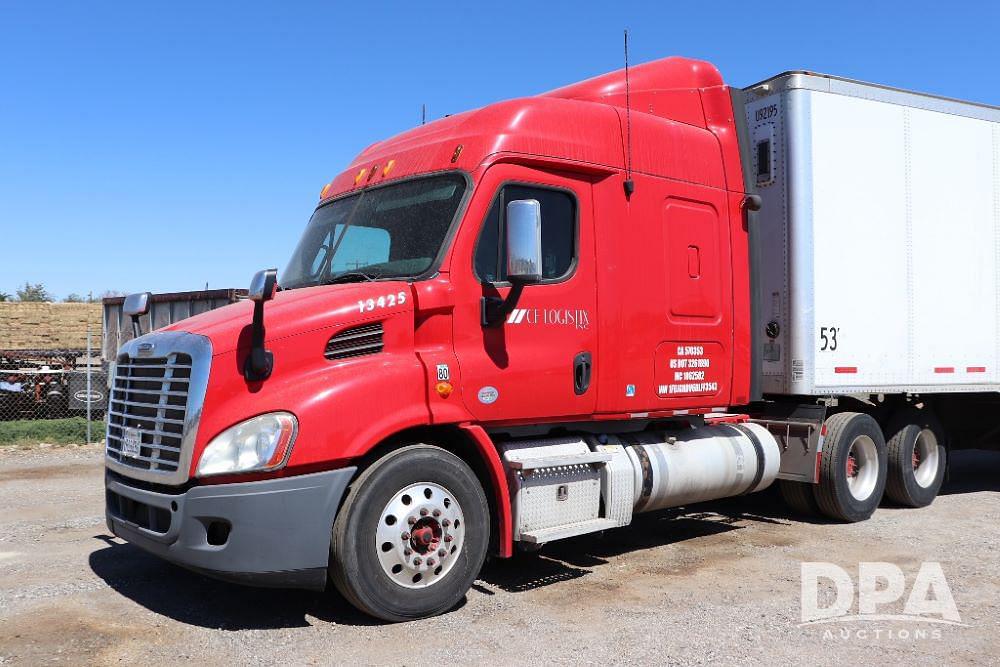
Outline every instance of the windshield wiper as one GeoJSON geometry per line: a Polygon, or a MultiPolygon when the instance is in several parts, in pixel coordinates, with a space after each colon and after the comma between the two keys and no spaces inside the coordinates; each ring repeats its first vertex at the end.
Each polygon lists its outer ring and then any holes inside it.
{"type": "Polygon", "coordinates": [[[381,277],[381,272],[369,273],[362,271],[347,271],[326,278],[321,281],[321,284],[326,285],[349,282],[362,281],[374,281],[381,277]]]}

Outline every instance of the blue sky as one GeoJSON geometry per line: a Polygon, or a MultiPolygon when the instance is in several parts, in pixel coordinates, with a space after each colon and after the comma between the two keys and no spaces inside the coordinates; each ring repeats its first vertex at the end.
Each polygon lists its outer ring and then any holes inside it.
{"type": "Polygon", "coordinates": [[[633,63],[678,54],[714,61],[730,84],[743,86],[787,69],[811,69],[1000,106],[1000,9],[996,3],[840,2],[826,10],[807,2],[675,3],[419,2],[62,2],[0,0],[0,291],[11,293],[25,281],[42,282],[60,299],[69,293],[244,287],[256,268],[284,266],[324,184],[366,145],[419,123],[422,102],[430,119],[508,98],[536,93],[621,67],[621,29],[630,28],[633,63]]]}

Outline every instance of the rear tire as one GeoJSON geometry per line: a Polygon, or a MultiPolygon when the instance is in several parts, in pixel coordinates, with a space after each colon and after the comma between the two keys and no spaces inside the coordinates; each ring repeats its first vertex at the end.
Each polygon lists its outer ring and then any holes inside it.
{"type": "Polygon", "coordinates": [[[820,511],[814,495],[813,484],[786,480],[779,480],[779,490],[784,501],[794,513],[808,517],[812,517],[818,515],[820,511]]]}
{"type": "Polygon", "coordinates": [[[893,420],[887,432],[888,472],[886,495],[894,502],[904,506],[916,508],[930,505],[938,494],[944,480],[947,456],[943,430],[934,415],[924,410],[910,409],[893,420]]]}
{"type": "Polygon", "coordinates": [[[819,482],[814,489],[815,498],[822,513],[830,518],[847,522],[856,522],[868,519],[879,505],[885,489],[887,474],[887,449],[881,429],[872,417],[861,413],[845,412],[832,415],[825,423],[827,431],[821,456],[819,482]]]}
{"type": "Polygon", "coordinates": [[[481,570],[488,549],[490,525],[487,501],[476,475],[462,459],[438,447],[418,444],[392,451],[372,465],[355,480],[332,528],[330,578],[342,595],[362,612],[387,621],[406,621],[444,613],[460,602],[481,570]]]}

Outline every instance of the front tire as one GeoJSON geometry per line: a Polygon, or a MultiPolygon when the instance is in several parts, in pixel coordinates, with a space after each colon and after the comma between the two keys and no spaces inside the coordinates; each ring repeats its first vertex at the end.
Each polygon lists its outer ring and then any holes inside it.
{"type": "Polygon", "coordinates": [[[887,470],[887,449],[881,429],[873,418],[863,413],[845,412],[833,415],[825,421],[827,431],[821,456],[819,482],[814,489],[815,498],[822,513],[831,518],[847,522],[856,522],[868,519],[879,505],[886,486],[887,470]]]}
{"type": "Polygon", "coordinates": [[[484,492],[474,472],[457,456],[437,447],[419,444],[396,449],[373,464],[354,481],[332,530],[330,578],[342,595],[362,612],[387,621],[404,621],[436,615],[452,609],[468,591],[484,562],[489,541],[489,512],[484,492]]]}
{"type": "Polygon", "coordinates": [[[888,476],[886,495],[893,501],[903,506],[916,508],[930,505],[938,494],[944,480],[947,455],[942,428],[934,416],[925,411],[913,409],[907,411],[893,421],[887,432],[888,466],[888,476]]]}

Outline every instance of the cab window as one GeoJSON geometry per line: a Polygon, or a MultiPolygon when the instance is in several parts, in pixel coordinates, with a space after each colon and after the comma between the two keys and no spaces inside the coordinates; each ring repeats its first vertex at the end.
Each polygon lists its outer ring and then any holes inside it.
{"type": "Polygon", "coordinates": [[[540,203],[542,220],[542,272],[544,281],[557,281],[567,276],[573,269],[576,259],[577,207],[575,198],[567,191],[526,185],[508,184],[501,188],[484,220],[475,255],[475,273],[483,283],[506,282],[506,265],[504,261],[504,216],[507,202],[524,199],[534,199],[540,203]]]}

